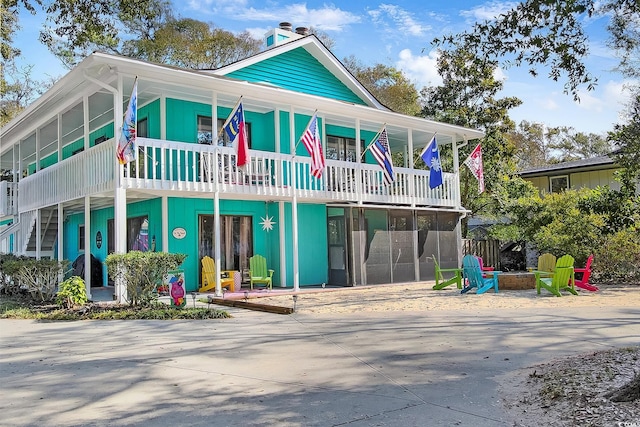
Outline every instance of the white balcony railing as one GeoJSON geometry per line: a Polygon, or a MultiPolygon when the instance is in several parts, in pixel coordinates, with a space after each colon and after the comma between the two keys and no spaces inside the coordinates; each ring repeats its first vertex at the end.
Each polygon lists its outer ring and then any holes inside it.
{"type": "MultiPolygon", "coordinates": [[[[145,192],[179,192],[210,193],[217,190],[230,197],[285,199],[294,197],[317,202],[347,202],[444,207],[456,207],[460,205],[456,174],[444,173],[444,185],[431,190],[428,185],[429,171],[395,167],[396,180],[390,185],[385,185],[378,165],[329,160],[322,178],[318,180],[310,175],[310,158],[262,151],[250,150],[251,163],[243,168],[235,168],[235,152],[232,148],[144,138],[137,138],[139,158],[125,166],[121,183],[124,188],[145,192]]],[[[34,174],[20,181],[18,199],[21,212],[114,189],[115,143],[112,139],[34,174]]]]}
{"type": "Polygon", "coordinates": [[[5,181],[0,181],[0,217],[12,216],[17,214],[17,196],[18,184],[16,183],[5,181]]]}
{"type": "Polygon", "coordinates": [[[24,178],[19,182],[18,201],[19,212],[22,212],[71,200],[113,189],[114,185],[115,147],[112,139],[110,143],[106,142],[82,152],[24,178]]]}

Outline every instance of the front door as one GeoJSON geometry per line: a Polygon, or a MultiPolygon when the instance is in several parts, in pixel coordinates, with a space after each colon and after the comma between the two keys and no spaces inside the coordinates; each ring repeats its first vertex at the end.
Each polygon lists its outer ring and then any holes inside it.
{"type": "Polygon", "coordinates": [[[348,237],[344,215],[340,216],[330,216],[328,219],[328,230],[329,284],[344,286],[348,285],[348,248],[346,235],[348,237]]]}

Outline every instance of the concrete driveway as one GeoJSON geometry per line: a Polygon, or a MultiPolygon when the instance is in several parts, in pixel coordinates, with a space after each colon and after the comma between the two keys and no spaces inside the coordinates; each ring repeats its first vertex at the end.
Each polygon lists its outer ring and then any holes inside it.
{"type": "Polygon", "coordinates": [[[118,321],[40,322],[21,320],[0,320],[1,351],[0,425],[7,426],[328,426],[510,426],[514,424],[500,402],[499,380],[517,369],[567,355],[638,344],[640,308],[587,308],[543,309],[374,313],[342,315],[279,315],[231,308],[232,319],[200,321],[118,321]]]}

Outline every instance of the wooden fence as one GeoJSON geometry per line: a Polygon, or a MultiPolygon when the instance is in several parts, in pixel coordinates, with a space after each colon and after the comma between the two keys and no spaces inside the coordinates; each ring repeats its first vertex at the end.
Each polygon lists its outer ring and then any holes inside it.
{"type": "Polygon", "coordinates": [[[500,241],[496,240],[482,240],[462,239],[462,251],[464,255],[470,254],[482,257],[485,266],[492,266],[497,270],[501,270],[500,253],[500,241]]]}

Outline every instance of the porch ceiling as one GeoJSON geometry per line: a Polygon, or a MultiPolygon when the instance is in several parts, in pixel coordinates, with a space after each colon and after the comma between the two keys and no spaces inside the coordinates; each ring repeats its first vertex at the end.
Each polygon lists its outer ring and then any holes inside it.
{"type": "Polygon", "coordinates": [[[404,151],[411,131],[414,148],[423,148],[437,131],[439,145],[444,145],[467,139],[482,138],[482,132],[340,101],[290,91],[267,84],[254,84],[202,72],[146,63],[126,58],[94,53],[58,82],[44,95],[8,125],[2,129],[0,167],[7,169],[13,164],[12,146],[21,139],[20,155],[24,159],[35,160],[35,134],[32,130],[36,126],[41,129],[41,155],[56,152],[58,133],[57,117],[52,119],[51,112],[60,112],[62,119],[61,131],[63,146],[83,136],[84,128],[83,96],[89,96],[89,118],[92,130],[113,117],[113,94],[107,87],[116,88],[119,74],[123,79],[123,112],[129,99],[135,76],[138,76],[138,105],[143,106],[163,96],[203,103],[211,103],[215,94],[218,105],[232,108],[242,94],[246,110],[263,113],[278,110],[312,115],[315,109],[326,124],[348,127],[355,127],[358,116],[361,130],[377,132],[386,122],[391,152],[404,151]],[[100,80],[105,87],[99,87],[89,79],[100,80]]]}

